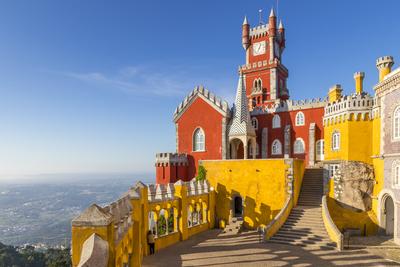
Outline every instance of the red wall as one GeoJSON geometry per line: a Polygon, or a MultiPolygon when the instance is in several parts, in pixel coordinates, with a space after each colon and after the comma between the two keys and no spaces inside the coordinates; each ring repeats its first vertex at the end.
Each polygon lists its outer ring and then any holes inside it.
{"type": "Polygon", "coordinates": [[[187,176],[189,180],[195,177],[198,164],[198,160],[203,160],[222,159],[222,122],[223,116],[215,109],[202,99],[199,96],[188,108],[178,120],[178,153],[188,153],[189,164],[187,176]],[[203,129],[205,136],[205,152],[193,152],[193,133],[199,126],[203,129]]]}
{"type": "Polygon", "coordinates": [[[261,134],[263,128],[268,128],[268,144],[267,151],[268,151],[267,158],[278,158],[283,157],[284,149],[284,130],[286,125],[291,125],[291,152],[290,157],[306,159],[306,164],[308,164],[309,128],[310,124],[314,122],[316,125],[315,138],[315,142],[320,139],[323,139],[323,129],[322,120],[324,112],[324,107],[319,108],[312,108],[287,112],[282,112],[276,113],[280,116],[281,122],[281,128],[272,129],[272,119],[274,114],[263,114],[254,116],[258,119],[257,142],[260,148],[258,158],[261,158],[262,144],[261,134]],[[296,138],[302,138],[305,144],[305,154],[293,154],[293,145],[296,138]],[[271,144],[277,138],[282,144],[282,155],[271,155],[271,144]],[[301,126],[295,126],[295,118],[298,111],[303,111],[305,118],[305,125],[301,126]]]}
{"type": "Polygon", "coordinates": [[[179,180],[183,180],[186,181],[188,180],[187,173],[188,166],[184,165],[168,164],[168,166],[156,166],[156,183],[159,184],[175,183],[179,180]]]}

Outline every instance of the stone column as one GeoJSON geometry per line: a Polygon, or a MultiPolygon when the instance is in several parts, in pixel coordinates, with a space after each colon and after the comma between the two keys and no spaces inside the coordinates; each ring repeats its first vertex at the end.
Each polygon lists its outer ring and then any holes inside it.
{"type": "Polygon", "coordinates": [[[309,160],[308,165],[310,166],[314,166],[315,164],[315,123],[311,123],[309,127],[309,145],[308,152],[309,160]]]}
{"type": "Polygon", "coordinates": [[[284,134],[284,156],[285,158],[289,158],[291,153],[291,127],[290,125],[286,125],[285,127],[284,134]]]}
{"type": "Polygon", "coordinates": [[[263,158],[267,158],[268,152],[268,128],[264,128],[262,129],[261,140],[262,138],[261,147],[261,157],[263,158]]]}
{"type": "Polygon", "coordinates": [[[243,142],[244,155],[244,159],[248,159],[248,147],[247,140],[244,144],[243,142]]]}
{"type": "Polygon", "coordinates": [[[180,203],[178,211],[179,215],[179,220],[178,227],[180,235],[180,240],[184,240],[188,239],[188,228],[187,223],[188,219],[188,215],[187,211],[188,211],[187,189],[186,185],[181,181],[183,180],[180,180],[174,184],[175,188],[175,197],[178,198],[180,203]]]}
{"type": "Polygon", "coordinates": [[[253,153],[252,158],[255,159],[256,159],[256,139],[255,138],[253,139],[252,140],[253,153]]]}
{"type": "Polygon", "coordinates": [[[229,144],[227,144],[227,119],[224,117],[222,120],[222,136],[221,149],[221,153],[222,159],[226,159],[229,158],[228,154],[230,154],[226,151],[229,151],[229,144]]]}

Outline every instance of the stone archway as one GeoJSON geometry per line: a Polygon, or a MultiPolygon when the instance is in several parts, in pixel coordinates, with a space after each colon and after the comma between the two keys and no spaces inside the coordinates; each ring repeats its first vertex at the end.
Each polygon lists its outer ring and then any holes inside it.
{"type": "Polygon", "coordinates": [[[244,147],[243,143],[240,139],[236,138],[235,138],[230,141],[230,159],[244,159],[244,147]]]}
{"type": "Polygon", "coordinates": [[[393,236],[394,234],[394,226],[395,216],[394,211],[395,213],[394,206],[394,202],[391,196],[390,195],[386,195],[382,200],[383,204],[382,206],[383,210],[382,215],[383,213],[383,218],[384,224],[381,226],[384,226],[385,231],[386,235],[393,236]]]}

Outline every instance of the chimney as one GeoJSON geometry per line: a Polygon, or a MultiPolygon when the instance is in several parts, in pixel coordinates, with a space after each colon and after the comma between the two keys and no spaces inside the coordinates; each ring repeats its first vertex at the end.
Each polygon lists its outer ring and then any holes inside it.
{"type": "Polygon", "coordinates": [[[383,81],[384,77],[391,72],[391,69],[394,63],[393,57],[391,56],[385,56],[378,58],[376,62],[376,67],[378,68],[379,74],[379,82],[383,81]]]}
{"type": "Polygon", "coordinates": [[[355,84],[356,94],[361,94],[363,91],[363,80],[365,76],[365,73],[363,72],[358,72],[354,73],[355,84]]]}
{"type": "Polygon", "coordinates": [[[342,94],[342,89],[340,84],[335,84],[335,85],[331,87],[328,94],[329,100],[330,103],[338,101],[341,98],[342,94]]]}

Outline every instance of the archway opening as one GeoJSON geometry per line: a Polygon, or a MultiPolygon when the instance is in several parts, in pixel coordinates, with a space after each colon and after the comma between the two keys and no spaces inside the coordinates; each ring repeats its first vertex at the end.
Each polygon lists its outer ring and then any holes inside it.
{"type": "Polygon", "coordinates": [[[384,214],[385,222],[384,227],[385,225],[385,231],[386,235],[393,236],[394,232],[394,203],[392,198],[390,197],[392,196],[387,196],[384,201],[384,214]]]}
{"type": "Polygon", "coordinates": [[[240,196],[236,196],[234,199],[234,216],[237,217],[242,217],[243,211],[243,207],[242,198],[240,196]]]}
{"type": "Polygon", "coordinates": [[[244,159],[244,147],[242,142],[240,139],[234,138],[236,139],[231,140],[230,145],[230,158],[233,159],[244,159]]]}

